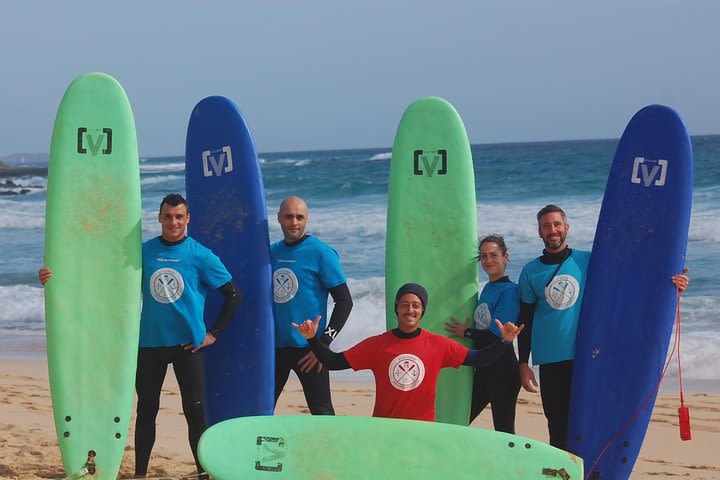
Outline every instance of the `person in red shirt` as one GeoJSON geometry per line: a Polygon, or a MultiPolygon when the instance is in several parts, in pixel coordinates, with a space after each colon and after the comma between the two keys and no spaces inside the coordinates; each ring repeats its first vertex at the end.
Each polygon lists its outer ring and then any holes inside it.
{"type": "Polygon", "coordinates": [[[444,336],[431,333],[419,327],[420,321],[427,307],[428,294],[420,284],[408,283],[399,288],[395,298],[395,312],[398,318],[398,327],[379,335],[367,338],[348,350],[337,353],[332,351],[315,337],[320,317],[293,325],[306,339],[319,360],[330,370],[352,369],[357,370],[369,369],[373,371],[376,383],[376,397],[373,417],[397,418],[435,421],[435,400],[437,379],[440,369],[448,367],[457,368],[463,365],[477,367],[487,366],[496,360],[505,350],[503,342],[512,342],[523,328],[509,322],[504,325],[496,319],[502,338],[495,343],[481,350],[471,350],[444,336]]]}

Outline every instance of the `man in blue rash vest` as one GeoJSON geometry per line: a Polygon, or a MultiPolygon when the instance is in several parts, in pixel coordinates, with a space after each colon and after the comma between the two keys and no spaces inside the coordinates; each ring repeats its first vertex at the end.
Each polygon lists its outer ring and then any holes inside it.
{"type": "MultiPolygon", "coordinates": [[[[502,335],[494,319],[499,319],[501,323],[517,322],[520,304],[517,284],[511,281],[506,272],[506,267],[509,261],[509,255],[504,239],[501,235],[490,235],[480,239],[479,256],[480,265],[488,276],[488,280],[478,298],[472,328],[468,317],[464,325],[451,316],[451,322],[446,322],[446,330],[453,336],[473,339],[473,348],[479,350],[496,343],[502,335]]],[[[505,343],[505,351],[490,365],[474,369],[472,401],[469,423],[472,423],[488,404],[491,404],[494,430],[514,434],[515,430],[516,402],[520,388],[519,365],[513,346],[505,343]]]]}
{"type": "Polygon", "coordinates": [[[282,201],[277,217],[283,233],[283,239],[271,245],[275,322],[275,404],[287,381],[291,370],[295,372],[302,385],[309,410],[314,415],[335,415],[331,399],[328,369],[321,363],[308,345],[308,341],[292,327],[292,323],[300,323],[308,318],[320,317],[318,334],[325,345],[329,345],[345,324],[353,305],[345,276],[336,251],[315,237],[304,233],[309,216],[307,204],[299,197],[288,197],[282,201]],[[327,300],[329,292],[335,303],[329,322],[327,320],[327,300]]]}
{"type": "Polygon", "coordinates": [[[376,396],[373,417],[398,418],[431,421],[435,421],[435,402],[437,378],[441,368],[458,368],[462,365],[477,367],[487,366],[496,360],[507,348],[503,341],[511,343],[523,327],[517,327],[511,322],[502,325],[498,319],[494,321],[501,335],[494,343],[481,350],[470,350],[444,336],[428,332],[418,327],[428,304],[428,292],[419,284],[409,283],[398,288],[395,299],[395,310],[398,326],[390,331],[367,338],[348,350],[338,353],[333,352],[315,337],[320,317],[293,325],[309,342],[313,350],[325,365],[332,370],[352,369],[357,370],[370,369],[374,375],[376,387],[376,396]]]}
{"type": "MultiPolygon", "coordinates": [[[[528,363],[531,350],[534,364],[539,366],[543,409],[548,422],[550,444],[563,450],[567,449],[567,436],[571,381],[577,328],[584,291],[590,252],[570,249],[566,241],[570,226],[563,210],[555,205],[548,205],[537,212],[538,232],[544,243],[543,255],[527,263],[520,274],[519,287],[521,305],[519,323],[526,327],[518,339],[521,384],[525,390],[535,393],[538,385],[533,372],[528,363]]],[[[683,293],[689,282],[686,268],[683,274],[674,275],[671,280],[683,293]]]]}
{"type": "MultiPolygon", "coordinates": [[[[198,442],[207,425],[204,403],[205,378],[203,350],[213,344],[232,318],[240,303],[242,296],[231,276],[216,255],[186,234],[186,226],[190,219],[190,213],[185,199],[180,194],[171,194],[162,199],[158,220],[162,227],[162,235],[149,240],[143,244],[142,292],[143,296],[136,382],[136,390],[138,397],[135,436],[136,463],[135,478],[141,478],[147,475],[149,460],[156,436],[156,418],[159,408],[161,390],[168,364],[172,364],[180,389],[184,416],[188,425],[188,437],[199,475],[203,470],[196,455],[198,442]],[[217,320],[210,331],[206,331],[203,319],[205,296],[209,288],[217,288],[225,297],[217,320]]],[[[53,274],[50,268],[42,268],[38,274],[43,286],[53,274]]]]}

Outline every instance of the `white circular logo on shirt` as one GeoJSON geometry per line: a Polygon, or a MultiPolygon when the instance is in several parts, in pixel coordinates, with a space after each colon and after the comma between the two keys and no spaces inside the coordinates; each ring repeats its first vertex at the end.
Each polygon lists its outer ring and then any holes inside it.
{"type": "Polygon", "coordinates": [[[554,309],[559,310],[564,310],[573,306],[576,302],[579,296],[580,292],[578,281],[573,277],[569,275],[559,275],[554,277],[550,284],[545,289],[545,295],[547,303],[554,309]]]}
{"type": "Polygon", "coordinates": [[[177,301],[182,295],[184,291],[184,282],[182,277],[179,272],[171,268],[162,268],[155,271],[150,278],[150,291],[153,298],[160,303],[167,304],[177,301]]]}
{"type": "Polygon", "coordinates": [[[487,303],[481,303],[475,310],[474,315],[475,329],[481,330],[488,329],[491,321],[491,315],[487,303]]]}
{"type": "Polygon", "coordinates": [[[298,281],[296,275],[291,269],[285,268],[280,268],[273,273],[273,283],[274,301],[277,303],[285,303],[293,299],[298,290],[298,281]]]}
{"type": "Polygon", "coordinates": [[[410,391],[419,387],[423,380],[425,375],[425,367],[420,358],[412,354],[401,354],[394,358],[390,363],[388,371],[391,384],[397,389],[403,391],[410,391]]]}

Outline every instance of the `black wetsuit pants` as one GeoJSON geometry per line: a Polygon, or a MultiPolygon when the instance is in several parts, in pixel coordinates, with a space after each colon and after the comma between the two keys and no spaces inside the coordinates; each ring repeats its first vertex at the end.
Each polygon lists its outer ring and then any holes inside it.
{"type": "Polygon", "coordinates": [[[540,365],[539,369],[541,398],[545,415],[548,421],[548,426],[550,445],[567,451],[567,439],[569,415],[570,391],[572,377],[573,361],[569,360],[540,365]]]}
{"type": "Polygon", "coordinates": [[[298,363],[301,358],[311,351],[310,347],[298,348],[290,347],[276,348],[275,369],[275,405],[288,379],[291,370],[295,372],[302,386],[307,404],[311,414],[316,415],[335,415],[331,399],[329,377],[329,371],[324,365],[319,373],[316,366],[308,373],[302,372],[298,363]]]}
{"type": "Polygon", "coordinates": [[[136,381],[136,390],[138,398],[135,437],[136,461],[136,475],[146,475],[150,456],[156,438],[156,418],[159,408],[161,390],[168,366],[172,364],[180,390],[183,412],[187,422],[189,442],[199,473],[203,471],[197,456],[197,448],[198,442],[207,425],[205,409],[203,401],[205,385],[204,358],[202,350],[193,353],[189,350],[184,350],[181,345],[170,347],[139,347],[136,381]]]}
{"type": "Polygon", "coordinates": [[[508,346],[498,359],[490,366],[475,369],[473,384],[472,405],[469,423],[472,423],[488,404],[491,404],[493,422],[495,430],[515,434],[516,401],[521,386],[518,361],[512,346],[508,346]]]}

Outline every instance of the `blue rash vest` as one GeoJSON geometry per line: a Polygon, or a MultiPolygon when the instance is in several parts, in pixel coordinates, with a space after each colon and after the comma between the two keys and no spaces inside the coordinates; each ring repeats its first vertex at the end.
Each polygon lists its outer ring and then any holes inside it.
{"type": "Polygon", "coordinates": [[[313,236],[308,236],[299,243],[289,246],[282,240],[271,245],[271,257],[272,261],[275,322],[275,348],[288,347],[304,347],[308,345],[307,341],[291,324],[300,324],[306,320],[314,320],[319,314],[321,318],[318,328],[318,335],[322,335],[326,328],[327,320],[327,299],[329,289],[347,282],[341,266],[338,253],[332,248],[313,236]]]}
{"type": "Polygon", "coordinates": [[[476,308],[474,314],[474,328],[478,330],[484,330],[488,329],[496,336],[502,338],[494,319],[500,320],[503,324],[510,322],[517,323],[520,305],[518,289],[518,285],[511,281],[503,281],[501,280],[493,282],[489,282],[484,286],[478,299],[476,308]]]}
{"type": "Polygon", "coordinates": [[[520,300],[524,303],[536,304],[533,318],[531,344],[531,349],[534,365],[538,365],[574,359],[576,335],[586,279],[590,252],[586,251],[572,250],[571,254],[560,266],[558,271],[558,264],[543,264],[539,257],[527,263],[520,274],[519,283],[520,300]]]}
{"type": "Polygon", "coordinates": [[[196,348],[205,338],[206,332],[203,318],[205,299],[208,289],[216,289],[230,281],[232,277],[220,260],[213,252],[189,236],[179,243],[168,245],[160,241],[160,236],[144,242],[142,249],[143,260],[142,279],[143,302],[140,327],[140,347],[172,346],[190,343],[196,348]]]}

